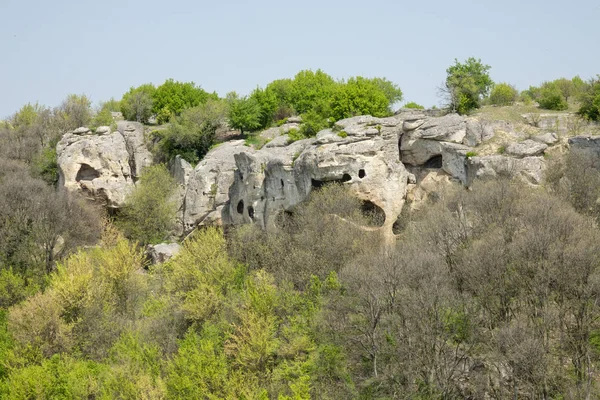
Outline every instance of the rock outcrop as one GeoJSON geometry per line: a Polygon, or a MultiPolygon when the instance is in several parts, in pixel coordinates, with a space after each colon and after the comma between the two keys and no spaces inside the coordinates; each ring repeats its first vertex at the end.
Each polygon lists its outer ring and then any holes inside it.
{"type": "Polygon", "coordinates": [[[132,173],[129,161],[130,157],[124,136],[118,132],[111,132],[108,127],[102,127],[97,130],[101,134],[94,134],[87,128],[79,128],[64,135],[57,145],[57,159],[59,170],[59,186],[72,191],[82,191],[91,198],[100,202],[109,208],[117,208],[123,205],[126,197],[134,186],[132,173]]]}

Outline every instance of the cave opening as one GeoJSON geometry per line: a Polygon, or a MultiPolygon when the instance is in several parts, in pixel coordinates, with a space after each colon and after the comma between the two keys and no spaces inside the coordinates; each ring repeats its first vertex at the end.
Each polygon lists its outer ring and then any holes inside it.
{"type": "Polygon", "coordinates": [[[254,219],[254,208],[251,206],[249,206],[248,209],[248,214],[251,219],[254,219]]]}
{"type": "Polygon", "coordinates": [[[319,189],[326,185],[334,183],[343,183],[348,182],[352,180],[352,178],[349,174],[345,173],[342,177],[341,179],[323,180],[321,180],[311,179],[311,185],[313,189],[319,189]]]}
{"type": "Polygon", "coordinates": [[[432,157],[423,164],[424,169],[425,168],[435,168],[437,169],[442,168],[442,161],[443,163],[442,155],[437,155],[432,157]]]}
{"type": "Polygon", "coordinates": [[[240,200],[237,205],[237,211],[239,214],[243,214],[244,208],[244,201],[242,200],[240,200]]]}
{"type": "Polygon", "coordinates": [[[380,207],[374,203],[368,200],[363,200],[361,206],[361,210],[362,214],[366,217],[369,225],[371,226],[380,227],[384,224],[386,217],[385,211],[380,207]]]}
{"type": "Polygon", "coordinates": [[[365,177],[366,177],[366,173],[364,169],[360,169],[358,173],[359,178],[362,179],[365,177]]]}
{"type": "Polygon", "coordinates": [[[78,182],[83,180],[86,181],[92,181],[92,180],[100,177],[100,173],[88,164],[81,164],[81,166],[76,176],[76,181],[78,182]]]}

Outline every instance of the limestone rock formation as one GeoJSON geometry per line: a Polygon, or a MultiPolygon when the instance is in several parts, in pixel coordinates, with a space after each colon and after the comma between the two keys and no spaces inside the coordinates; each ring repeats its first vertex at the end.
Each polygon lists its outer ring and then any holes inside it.
{"type": "Polygon", "coordinates": [[[376,118],[368,116],[360,116],[336,122],[335,129],[346,133],[345,137],[338,136],[335,132],[328,130],[319,133],[316,139],[306,139],[281,147],[264,148],[258,151],[248,151],[235,154],[235,167],[234,180],[229,191],[229,201],[223,209],[223,223],[236,224],[254,222],[265,228],[273,224],[278,213],[291,209],[306,199],[312,190],[328,182],[345,182],[359,198],[382,210],[385,214],[385,222],[380,229],[386,237],[392,236],[392,227],[402,209],[406,193],[409,173],[399,159],[398,138],[404,120],[397,118],[376,118]]]}
{"type": "Polygon", "coordinates": [[[170,259],[178,254],[181,250],[181,246],[177,243],[161,243],[154,245],[148,245],[146,249],[146,254],[150,259],[153,265],[154,264],[162,263],[170,259]]]}
{"type": "Polygon", "coordinates": [[[100,135],[93,134],[88,128],[79,128],[64,135],[57,145],[57,158],[59,170],[59,186],[74,191],[81,191],[110,208],[117,208],[123,205],[126,197],[133,187],[133,182],[126,142],[122,134],[118,132],[105,131],[100,135]]]}
{"type": "Polygon", "coordinates": [[[509,144],[506,148],[506,154],[519,158],[542,155],[545,150],[549,147],[545,144],[529,139],[522,142],[513,143],[509,144]]]}
{"type": "Polygon", "coordinates": [[[130,168],[134,178],[137,178],[141,175],[143,168],[152,165],[152,155],[145,144],[144,135],[144,127],[140,122],[123,121],[119,121],[117,125],[118,130],[124,138],[129,156],[129,160],[130,168]]]}

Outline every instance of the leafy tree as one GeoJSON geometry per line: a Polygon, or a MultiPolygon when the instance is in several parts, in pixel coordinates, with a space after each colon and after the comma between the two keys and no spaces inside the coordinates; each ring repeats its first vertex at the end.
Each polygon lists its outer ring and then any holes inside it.
{"type": "Polygon", "coordinates": [[[241,133],[257,130],[261,127],[262,110],[257,100],[251,97],[243,97],[241,98],[234,92],[227,94],[227,100],[229,107],[229,125],[235,129],[240,129],[241,133]]]}
{"type": "Polygon", "coordinates": [[[518,91],[511,85],[507,83],[499,83],[494,86],[491,91],[490,98],[491,104],[504,106],[512,104],[516,99],[518,95],[518,91]]]}
{"type": "Polygon", "coordinates": [[[292,104],[292,95],[293,81],[290,79],[279,79],[268,84],[265,91],[272,93],[277,100],[277,108],[273,117],[276,122],[291,116],[296,112],[292,104]]]}
{"type": "Polygon", "coordinates": [[[403,97],[403,94],[399,86],[385,78],[377,78],[367,79],[375,84],[385,95],[387,99],[390,108],[396,103],[402,101],[403,97]]]}
{"type": "Polygon", "coordinates": [[[275,113],[278,109],[278,100],[275,93],[271,90],[265,90],[258,88],[251,93],[250,98],[255,100],[258,105],[260,109],[260,128],[266,128],[270,126],[275,116],[275,113]]]}
{"type": "Polygon", "coordinates": [[[131,87],[129,91],[123,95],[123,97],[120,103],[120,110],[126,120],[136,121],[146,124],[153,113],[153,96],[156,90],[153,84],[145,84],[136,88],[131,87]]]}
{"type": "Polygon", "coordinates": [[[455,64],[446,69],[447,77],[444,85],[441,89],[442,93],[447,99],[449,108],[453,111],[461,114],[465,114],[475,109],[480,107],[480,100],[488,94],[493,84],[493,82],[489,75],[490,66],[482,64],[480,59],[476,59],[472,57],[461,63],[455,60],[455,64]]]}
{"type": "Polygon", "coordinates": [[[69,130],[84,126],[88,126],[92,117],[91,102],[87,96],[83,94],[82,95],[70,94],[63,102],[59,108],[61,114],[69,130]]]}
{"type": "Polygon", "coordinates": [[[160,124],[168,122],[171,117],[180,115],[184,109],[194,107],[204,103],[210,98],[216,99],[219,97],[215,94],[209,94],[193,82],[180,82],[169,79],[159,86],[158,86],[152,95],[153,103],[153,112],[157,117],[157,122],[160,124]]]}
{"type": "Polygon", "coordinates": [[[578,113],[583,116],[591,120],[596,121],[600,120],[600,75],[596,78],[590,80],[587,86],[584,90],[580,96],[581,105],[578,113]]]}
{"type": "Polygon", "coordinates": [[[145,244],[162,242],[170,235],[175,223],[176,206],[172,197],[175,192],[176,186],[175,182],[164,165],[158,164],[144,169],[136,187],[128,197],[119,220],[119,224],[123,229],[127,237],[145,244]]]}
{"type": "Polygon", "coordinates": [[[573,81],[565,78],[560,78],[556,80],[553,82],[557,85],[566,101],[568,104],[569,98],[571,98],[575,93],[575,85],[573,81]]]}
{"type": "Polygon", "coordinates": [[[108,126],[112,129],[116,129],[116,125],[114,120],[112,116],[112,112],[111,109],[116,105],[113,103],[107,102],[101,104],[92,119],[91,124],[91,128],[95,129],[101,126],[108,126]]]}
{"type": "Polygon", "coordinates": [[[559,111],[568,109],[568,104],[563,92],[557,82],[546,82],[542,85],[538,102],[541,108],[559,111]]]}
{"type": "Polygon", "coordinates": [[[184,110],[180,116],[174,118],[169,126],[166,130],[156,132],[159,139],[160,158],[167,163],[178,154],[191,163],[196,163],[203,158],[210,148],[214,143],[217,129],[226,124],[228,109],[228,104],[223,100],[217,100],[209,99],[207,102],[199,106],[184,110]]]}
{"type": "MultiPolygon", "coordinates": [[[[385,92],[381,88],[380,84],[384,83],[389,81],[382,80],[376,81],[361,77],[355,77],[348,80],[345,84],[339,85],[332,95],[331,102],[331,116],[336,120],[342,119],[358,115],[363,115],[367,114],[378,117],[382,117],[387,116],[390,112],[390,101],[385,92]]],[[[399,95],[401,99],[401,91],[399,95]]]]}
{"type": "Polygon", "coordinates": [[[299,72],[294,78],[292,82],[290,97],[291,104],[298,113],[303,114],[313,109],[325,118],[329,117],[329,98],[333,93],[337,85],[333,78],[318,68],[318,71],[304,70],[299,72]]]}

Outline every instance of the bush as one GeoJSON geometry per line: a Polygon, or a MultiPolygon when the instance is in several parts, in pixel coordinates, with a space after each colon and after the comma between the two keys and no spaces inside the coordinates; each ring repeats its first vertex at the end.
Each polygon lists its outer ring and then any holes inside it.
{"type": "Polygon", "coordinates": [[[580,96],[581,105],[578,113],[582,116],[590,120],[596,121],[600,121],[600,74],[596,79],[592,79],[589,83],[585,88],[580,96]]]}
{"type": "Polygon", "coordinates": [[[303,123],[300,127],[300,133],[305,137],[312,137],[316,136],[318,132],[327,127],[328,124],[327,119],[323,118],[317,111],[312,110],[302,115],[302,119],[303,123]]]}
{"type": "Polygon", "coordinates": [[[490,96],[490,100],[491,104],[503,106],[510,105],[516,101],[518,95],[518,91],[511,85],[507,83],[500,83],[495,85],[492,89],[490,96]]]}
{"type": "Polygon", "coordinates": [[[489,75],[490,66],[482,64],[480,59],[476,59],[472,57],[461,63],[455,60],[455,64],[451,66],[446,70],[447,76],[444,87],[441,88],[442,93],[446,98],[450,109],[461,114],[466,114],[475,109],[480,107],[480,102],[481,98],[487,95],[493,83],[489,75]]]}
{"type": "Polygon", "coordinates": [[[409,102],[404,105],[403,104],[403,108],[416,109],[424,109],[424,106],[421,105],[415,102],[409,102]]]}
{"type": "Polygon", "coordinates": [[[250,97],[243,97],[241,98],[234,92],[227,94],[227,100],[229,108],[229,113],[228,118],[230,127],[240,130],[242,134],[249,131],[251,132],[256,130],[261,127],[262,110],[256,98],[250,97]]]}
{"type": "Polygon", "coordinates": [[[371,115],[377,117],[384,117],[390,114],[390,102],[384,91],[372,80],[361,77],[350,78],[345,84],[339,85],[333,93],[331,100],[331,111],[330,116],[337,120],[359,115],[371,115]]]}
{"type": "Polygon", "coordinates": [[[152,111],[157,117],[157,122],[160,124],[168,122],[171,117],[180,115],[184,109],[197,106],[206,102],[211,98],[218,99],[217,94],[209,94],[200,87],[196,86],[194,82],[180,82],[169,79],[161,85],[157,87],[152,96],[153,104],[152,111]]]}
{"type": "Polygon", "coordinates": [[[538,99],[538,102],[541,108],[551,110],[560,111],[568,109],[568,104],[566,99],[557,83],[553,82],[545,82],[542,86],[540,91],[540,95],[538,99]]]}
{"type": "Polygon", "coordinates": [[[156,89],[153,84],[145,84],[136,88],[131,87],[129,91],[123,95],[123,97],[120,103],[120,110],[126,120],[135,121],[143,123],[147,123],[153,112],[153,96],[156,89]]]}
{"type": "Polygon", "coordinates": [[[140,179],[134,190],[128,197],[117,224],[122,227],[127,237],[145,244],[161,242],[168,238],[174,227],[177,208],[172,198],[177,185],[163,164],[144,168],[140,179]]]}
{"type": "Polygon", "coordinates": [[[217,129],[225,124],[228,110],[228,106],[226,102],[222,100],[216,100],[210,99],[205,104],[184,110],[180,116],[174,118],[168,128],[162,131],[158,131],[156,135],[160,140],[158,145],[159,153],[158,158],[166,163],[178,155],[193,164],[201,160],[215,142],[215,137],[217,129]]]}

